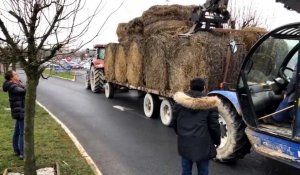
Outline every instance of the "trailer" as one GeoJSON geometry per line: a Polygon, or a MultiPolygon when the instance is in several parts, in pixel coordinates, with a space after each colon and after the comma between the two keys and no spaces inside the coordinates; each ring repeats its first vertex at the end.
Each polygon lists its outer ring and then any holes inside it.
{"type": "Polygon", "coordinates": [[[172,98],[173,94],[169,93],[163,93],[157,90],[139,86],[139,87],[134,86],[127,83],[119,83],[115,81],[107,81],[104,86],[105,96],[108,100],[109,99],[113,98],[115,93],[117,89],[125,88],[129,90],[135,90],[138,92],[139,96],[144,98],[143,103],[143,110],[146,117],[150,118],[154,118],[159,115],[161,120],[162,124],[166,126],[172,126],[173,122],[174,122],[172,114],[172,109],[174,102],[172,98]]]}

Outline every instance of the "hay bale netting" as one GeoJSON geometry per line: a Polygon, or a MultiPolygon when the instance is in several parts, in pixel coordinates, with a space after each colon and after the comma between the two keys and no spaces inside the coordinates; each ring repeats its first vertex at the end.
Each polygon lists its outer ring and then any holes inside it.
{"type": "Polygon", "coordinates": [[[127,52],[127,79],[129,84],[136,86],[142,86],[143,84],[143,59],[144,51],[143,53],[144,44],[144,40],[140,39],[133,39],[130,43],[127,52]]]}
{"type": "Polygon", "coordinates": [[[160,21],[176,20],[180,20],[189,21],[191,14],[192,11],[195,6],[191,6],[173,5],[155,5],[157,6],[153,6],[143,13],[141,20],[143,22],[144,26],[160,21]]]}
{"type": "Polygon", "coordinates": [[[115,72],[115,80],[120,83],[126,83],[127,81],[126,75],[127,69],[126,56],[123,45],[118,43],[115,55],[115,70],[114,68],[115,72]]]}
{"type": "Polygon", "coordinates": [[[171,92],[174,93],[177,91],[185,91],[189,89],[190,80],[196,77],[201,77],[205,79],[208,86],[208,90],[210,90],[217,86],[222,79],[223,73],[223,65],[224,57],[226,54],[226,50],[227,40],[229,40],[229,36],[224,34],[220,34],[216,35],[211,33],[205,32],[200,32],[187,39],[179,39],[179,43],[177,47],[177,53],[171,63],[170,70],[170,84],[171,92]]]}
{"type": "Polygon", "coordinates": [[[168,86],[169,75],[168,74],[168,61],[174,56],[172,56],[176,50],[175,48],[177,40],[175,39],[170,35],[164,34],[162,34],[158,35],[153,35],[148,38],[145,42],[144,53],[144,59],[143,66],[145,87],[158,90],[163,93],[167,91],[169,87],[168,86]]]}
{"type": "Polygon", "coordinates": [[[105,75],[106,80],[112,81],[115,80],[115,55],[116,49],[118,44],[114,43],[110,43],[106,46],[105,57],[105,63],[104,67],[105,75]]]}
{"type": "Polygon", "coordinates": [[[188,32],[192,24],[190,21],[182,20],[170,20],[166,21],[158,21],[148,25],[144,27],[144,34],[145,36],[149,36],[153,34],[157,34],[163,32],[174,36],[179,34],[188,32]]]}

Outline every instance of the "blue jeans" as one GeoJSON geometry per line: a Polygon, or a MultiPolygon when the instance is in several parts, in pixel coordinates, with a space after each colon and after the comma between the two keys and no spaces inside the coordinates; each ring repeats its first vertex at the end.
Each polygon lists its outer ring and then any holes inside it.
{"type": "MultiPolygon", "coordinates": [[[[291,118],[290,112],[290,108],[289,110],[286,110],[273,115],[272,118],[277,122],[282,122],[287,118],[291,118]]],[[[283,99],[280,103],[277,109],[275,110],[277,111],[281,110],[289,106],[289,98],[287,97],[283,99]]]]}
{"type": "Polygon", "coordinates": [[[24,155],[24,142],[23,138],[24,132],[24,120],[16,120],[13,136],[13,148],[16,154],[17,153],[21,155],[24,155]]]}
{"type": "MultiPolygon", "coordinates": [[[[192,173],[193,161],[189,160],[185,158],[181,157],[182,171],[182,175],[192,175],[192,173]]],[[[196,162],[198,173],[198,175],[208,175],[208,172],[209,160],[204,160],[196,162]]]]}

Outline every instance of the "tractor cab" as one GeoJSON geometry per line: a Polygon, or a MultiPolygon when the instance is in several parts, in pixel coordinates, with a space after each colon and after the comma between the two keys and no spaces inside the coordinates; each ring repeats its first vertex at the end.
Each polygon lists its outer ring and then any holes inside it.
{"type": "Polygon", "coordinates": [[[237,94],[244,121],[247,125],[246,133],[254,149],[260,153],[300,168],[300,103],[299,99],[300,85],[300,78],[299,74],[300,64],[299,48],[300,42],[300,23],[293,23],[274,30],[270,32],[260,39],[257,44],[253,46],[249,53],[246,57],[241,70],[237,87],[237,94]],[[285,95],[289,83],[293,83],[295,98],[284,108],[278,111],[278,106],[286,96],[285,95]],[[270,118],[279,113],[285,113],[284,120],[278,124],[266,123],[266,119],[270,118]],[[293,72],[295,81],[291,82],[293,78],[293,72]]]}
{"type": "Polygon", "coordinates": [[[104,66],[105,49],[105,45],[100,44],[96,44],[95,46],[94,44],[94,48],[96,51],[96,57],[94,57],[92,61],[92,65],[93,65],[97,68],[103,68],[104,66]]]}

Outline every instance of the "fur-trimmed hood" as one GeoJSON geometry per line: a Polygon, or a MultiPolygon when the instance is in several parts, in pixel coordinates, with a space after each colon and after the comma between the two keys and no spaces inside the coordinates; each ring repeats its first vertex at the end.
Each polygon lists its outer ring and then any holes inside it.
{"type": "Polygon", "coordinates": [[[194,109],[196,110],[199,109],[203,110],[212,108],[217,107],[221,104],[221,100],[218,97],[214,96],[208,96],[196,98],[191,97],[187,95],[183,92],[176,92],[173,96],[173,100],[174,98],[175,102],[187,108],[194,109]]]}

